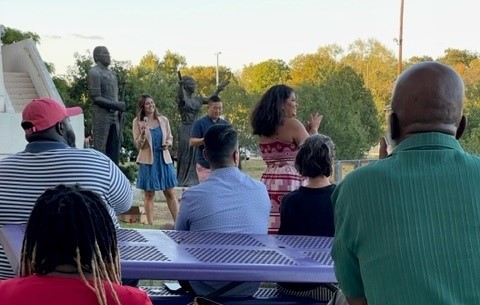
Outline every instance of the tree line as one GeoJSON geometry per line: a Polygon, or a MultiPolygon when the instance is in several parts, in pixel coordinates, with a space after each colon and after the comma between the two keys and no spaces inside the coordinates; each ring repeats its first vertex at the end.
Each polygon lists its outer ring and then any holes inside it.
{"type": "MultiPolygon", "coordinates": [[[[244,65],[240,71],[234,71],[224,66],[219,67],[219,80],[229,79],[230,83],[220,96],[224,102],[224,116],[239,130],[241,146],[256,149],[256,139],[252,136],[249,121],[250,111],[263,92],[274,84],[283,83],[294,87],[298,95],[298,117],[304,121],[309,113],[318,112],[324,115],[320,132],[329,135],[336,144],[336,159],[363,159],[371,147],[378,143],[379,137],[386,132],[386,111],[389,105],[393,87],[397,74],[397,59],[394,53],[375,39],[353,41],[345,50],[336,44],[319,47],[315,53],[300,54],[288,62],[278,59],[269,59],[261,62],[244,65]]],[[[206,96],[215,91],[216,77],[216,66],[188,66],[186,57],[168,50],[161,57],[149,51],[136,66],[129,62],[113,60],[111,68],[116,72],[120,90],[119,95],[127,104],[124,132],[124,162],[128,157],[128,153],[136,154],[132,140],[131,125],[136,109],[137,98],[144,93],[152,95],[160,112],[169,118],[175,139],[180,120],[176,99],[178,84],[177,71],[194,78],[198,83],[197,93],[206,96]]],[[[469,120],[469,126],[462,140],[464,147],[472,153],[480,153],[480,55],[475,52],[450,48],[445,51],[443,56],[434,59],[428,56],[414,56],[402,63],[405,68],[418,62],[433,60],[444,62],[458,71],[464,80],[466,88],[466,101],[464,110],[469,120]]],[[[76,53],[73,65],[69,67],[67,75],[52,77],[65,103],[70,106],[80,106],[84,109],[86,134],[91,131],[91,103],[88,98],[86,78],[88,71],[94,64],[92,55],[88,51],[84,54],[76,53]]],[[[40,42],[38,34],[7,28],[7,34],[2,39],[5,44],[27,38],[40,42]]],[[[54,66],[47,63],[47,67],[54,73],[54,66]]],[[[177,150],[174,143],[173,154],[177,150]]]]}

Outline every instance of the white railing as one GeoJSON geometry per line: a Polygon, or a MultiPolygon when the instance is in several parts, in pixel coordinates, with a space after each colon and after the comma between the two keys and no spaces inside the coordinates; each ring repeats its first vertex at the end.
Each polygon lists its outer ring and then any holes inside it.
{"type": "MultiPolygon", "coordinates": [[[[8,95],[6,91],[4,79],[3,74],[3,45],[0,39],[0,114],[1,113],[8,112],[12,112],[13,108],[14,107],[7,107],[7,105],[11,106],[10,100],[8,95]]],[[[0,24],[0,38],[3,36],[4,30],[4,26],[0,24]]]]}

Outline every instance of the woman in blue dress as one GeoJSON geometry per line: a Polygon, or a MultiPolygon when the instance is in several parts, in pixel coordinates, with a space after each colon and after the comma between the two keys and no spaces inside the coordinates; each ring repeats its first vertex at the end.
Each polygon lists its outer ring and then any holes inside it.
{"type": "Polygon", "coordinates": [[[155,192],[160,190],[164,193],[167,203],[169,209],[173,219],[175,221],[178,211],[178,201],[174,187],[178,184],[171,156],[168,148],[172,146],[173,138],[168,119],[158,113],[153,98],[149,95],[143,94],[140,98],[137,105],[137,112],[132,124],[133,130],[133,136],[135,145],[139,151],[136,162],[138,163],[139,167],[137,182],[136,186],[144,191],[144,207],[148,225],[153,225],[154,203],[155,192]]]}

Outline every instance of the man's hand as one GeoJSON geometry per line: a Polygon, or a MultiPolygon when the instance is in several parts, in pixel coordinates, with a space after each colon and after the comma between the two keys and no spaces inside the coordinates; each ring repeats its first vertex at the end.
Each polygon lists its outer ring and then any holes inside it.
{"type": "Polygon", "coordinates": [[[126,107],[125,102],[121,101],[120,101],[117,103],[118,107],[118,111],[125,112],[126,107]]]}
{"type": "Polygon", "coordinates": [[[388,145],[385,137],[383,137],[380,139],[379,152],[379,159],[383,159],[387,157],[388,155],[388,145]]]}
{"type": "Polygon", "coordinates": [[[351,305],[367,305],[367,301],[365,297],[361,297],[359,298],[346,298],[348,304],[351,305]]]}

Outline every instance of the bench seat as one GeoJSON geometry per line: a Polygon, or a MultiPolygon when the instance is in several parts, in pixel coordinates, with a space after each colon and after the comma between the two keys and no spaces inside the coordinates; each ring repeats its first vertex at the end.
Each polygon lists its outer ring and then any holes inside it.
{"type": "MultiPolygon", "coordinates": [[[[252,298],[219,297],[214,300],[223,304],[234,305],[253,305],[280,304],[285,305],[296,304],[323,305],[327,304],[327,301],[323,302],[302,298],[300,298],[279,294],[276,288],[272,287],[273,288],[259,288],[252,298]]],[[[171,292],[163,286],[140,286],[141,289],[147,292],[154,305],[186,305],[192,302],[193,298],[191,295],[180,293],[171,292]]]]}

